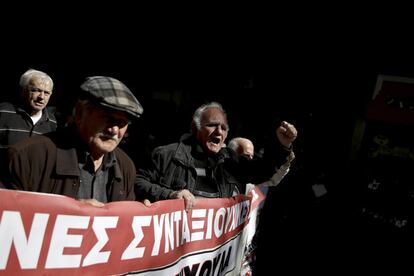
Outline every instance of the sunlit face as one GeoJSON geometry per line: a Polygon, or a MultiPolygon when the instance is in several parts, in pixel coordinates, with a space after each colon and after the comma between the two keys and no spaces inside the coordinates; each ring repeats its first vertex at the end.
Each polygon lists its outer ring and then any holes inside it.
{"type": "Polygon", "coordinates": [[[197,132],[197,138],[201,144],[204,150],[209,154],[214,154],[218,153],[223,146],[226,138],[228,134],[228,125],[226,116],[217,108],[209,108],[202,113],[201,120],[201,128],[197,132]]]}
{"type": "Polygon", "coordinates": [[[90,104],[79,104],[78,102],[76,116],[76,122],[81,138],[88,144],[91,155],[96,158],[114,150],[118,145],[127,131],[129,120],[127,115],[125,112],[117,111],[111,111],[102,107],[90,104]]]}
{"type": "Polygon", "coordinates": [[[29,82],[27,86],[23,88],[22,93],[22,97],[28,109],[29,115],[36,115],[40,113],[47,105],[52,94],[53,85],[51,81],[45,78],[37,77],[39,76],[34,76],[29,82]]]}

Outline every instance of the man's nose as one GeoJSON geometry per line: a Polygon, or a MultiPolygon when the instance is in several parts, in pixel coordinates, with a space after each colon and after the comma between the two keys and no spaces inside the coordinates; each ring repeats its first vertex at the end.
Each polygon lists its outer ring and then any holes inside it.
{"type": "Polygon", "coordinates": [[[220,125],[218,125],[217,127],[216,125],[215,131],[220,134],[224,133],[225,129],[220,125]]]}
{"type": "Polygon", "coordinates": [[[110,133],[114,134],[118,134],[120,129],[120,128],[119,126],[114,124],[114,125],[109,126],[108,129],[110,132],[110,133]]]}

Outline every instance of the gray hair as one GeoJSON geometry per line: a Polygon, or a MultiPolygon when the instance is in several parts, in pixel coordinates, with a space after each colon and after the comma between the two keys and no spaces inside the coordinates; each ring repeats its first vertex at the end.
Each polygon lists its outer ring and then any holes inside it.
{"type": "MultiPolygon", "coordinates": [[[[193,115],[192,122],[193,130],[200,130],[201,128],[201,117],[204,112],[208,109],[215,108],[219,109],[224,115],[227,119],[227,115],[221,104],[217,102],[209,102],[211,103],[204,104],[197,108],[194,113],[193,115]]],[[[229,129],[228,125],[227,128],[228,129],[229,129]]]]}
{"type": "Polygon", "coordinates": [[[37,77],[41,79],[46,80],[51,83],[53,89],[54,84],[52,78],[46,73],[38,70],[32,69],[30,69],[21,75],[19,83],[20,87],[24,88],[25,87],[28,85],[31,80],[35,77],[37,77]]]}

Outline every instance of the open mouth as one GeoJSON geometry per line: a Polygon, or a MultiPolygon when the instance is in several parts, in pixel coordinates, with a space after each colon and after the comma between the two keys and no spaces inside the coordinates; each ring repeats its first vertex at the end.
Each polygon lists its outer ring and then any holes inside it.
{"type": "Polygon", "coordinates": [[[215,137],[211,139],[211,143],[215,144],[216,145],[220,144],[221,140],[220,138],[216,137],[215,137]]]}

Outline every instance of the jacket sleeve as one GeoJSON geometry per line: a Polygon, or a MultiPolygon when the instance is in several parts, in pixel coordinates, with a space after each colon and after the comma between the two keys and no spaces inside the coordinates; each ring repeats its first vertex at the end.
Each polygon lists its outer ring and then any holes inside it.
{"type": "Polygon", "coordinates": [[[169,164],[168,157],[161,146],[153,150],[151,157],[151,162],[146,168],[142,168],[138,170],[138,174],[135,181],[135,188],[136,198],[139,200],[149,199],[152,202],[162,200],[169,199],[169,195],[174,191],[167,186],[168,185],[163,184],[164,175],[165,168],[169,164]]]}
{"type": "Polygon", "coordinates": [[[279,167],[285,163],[288,159],[288,157],[292,149],[285,149],[279,142],[275,137],[276,140],[273,140],[264,147],[263,154],[259,155],[259,154],[252,160],[248,160],[242,157],[238,157],[238,165],[236,174],[240,180],[241,183],[246,183],[259,184],[267,181],[275,174],[279,167]]]}

